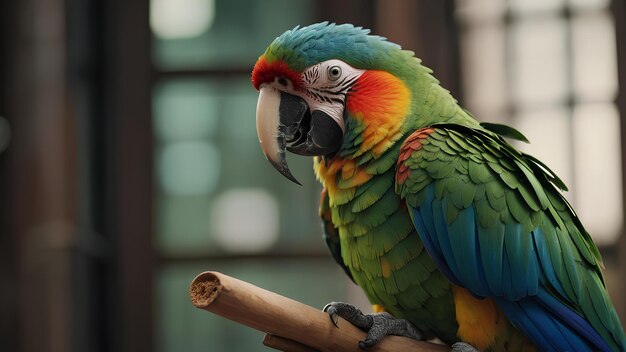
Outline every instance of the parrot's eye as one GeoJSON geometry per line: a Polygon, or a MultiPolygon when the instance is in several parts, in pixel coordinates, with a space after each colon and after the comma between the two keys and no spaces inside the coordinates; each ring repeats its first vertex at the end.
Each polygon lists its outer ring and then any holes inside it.
{"type": "Polygon", "coordinates": [[[341,76],[342,71],[340,66],[330,66],[328,70],[328,79],[332,81],[334,81],[340,78],[341,76]]]}

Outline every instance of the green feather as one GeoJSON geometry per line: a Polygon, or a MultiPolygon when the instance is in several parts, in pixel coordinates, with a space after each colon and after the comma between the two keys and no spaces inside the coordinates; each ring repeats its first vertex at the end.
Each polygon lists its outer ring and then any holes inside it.
{"type": "Polygon", "coordinates": [[[369,207],[382,198],[383,194],[389,190],[393,184],[393,178],[391,174],[389,177],[377,178],[373,179],[373,180],[357,190],[355,198],[352,204],[351,211],[357,213],[369,207]]]}
{"type": "Polygon", "coordinates": [[[501,136],[513,139],[527,143],[530,143],[528,139],[520,132],[512,127],[506,125],[486,122],[481,122],[480,125],[484,128],[501,136]]]}
{"type": "Polygon", "coordinates": [[[492,176],[488,168],[486,168],[484,164],[473,162],[468,164],[468,170],[471,181],[477,184],[483,184],[489,181],[492,177],[492,176]]]}
{"type": "Polygon", "coordinates": [[[414,229],[413,224],[403,211],[397,211],[392,214],[384,224],[374,228],[367,234],[371,246],[377,250],[382,254],[389,252],[395,245],[408,236],[414,229]]]}
{"type": "Polygon", "coordinates": [[[549,201],[542,185],[541,185],[536,177],[527,166],[520,161],[517,160],[515,161],[519,168],[524,174],[531,185],[537,199],[537,200],[531,198],[530,194],[524,196],[525,200],[526,200],[533,210],[538,211],[540,207],[536,202],[538,200],[543,210],[549,205],[549,201]]]}
{"type": "Polygon", "coordinates": [[[498,212],[492,208],[487,200],[482,200],[475,203],[476,215],[479,226],[483,228],[491,228],[495,226],[499,219],[498,212]]]}
{"type": "Polygon", "coordinates": [[[366,209],[361,212],[364,215],[358,217],[355,222],[356,226],[361,226],[365,228],[371,228],[380,225],[385,222],[386,219],[397,210],[400,205],[400,200],[394,192],[390,190],[384,194],[382,198],[366,209]]]}
{"type": "Polygon", "coordinates": [[[377,175],[381,174],[385,172],[395,165],[397,161],[397,155],[399,151],[400,144],[396,142],[396,145],[391,148],[387,151],[379,158],[374,160],[366,165],[365,172],[372,175],[377,175]]]}

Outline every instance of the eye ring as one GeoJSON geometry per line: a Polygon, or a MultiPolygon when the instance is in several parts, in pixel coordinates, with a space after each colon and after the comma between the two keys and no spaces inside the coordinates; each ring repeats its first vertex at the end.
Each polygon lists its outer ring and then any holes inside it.
{"type": "Polygon", "coordinates": [[[337,80],[341,77],[342,71],[341,67],[337,65],[333,65],[335,66],[330,66],[327,73],[328,75],[328,79],[332,81],[336,81],[337,80]]]}

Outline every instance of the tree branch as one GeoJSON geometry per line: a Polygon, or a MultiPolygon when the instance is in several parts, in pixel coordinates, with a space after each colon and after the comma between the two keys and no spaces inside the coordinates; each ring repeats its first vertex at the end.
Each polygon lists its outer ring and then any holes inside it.
{"type": "MultiPolygon", "coordinates": [[[[339,317],[338,328],[332,324],[327,314],[317,309],[242,281],[217,272],[203,272],[192,281],[190,288],[191,301],[196,307],[213,313],[263,332],[267,332],[264,342],[267,346],[286,351],[331,351],[362,352],[358,347],[358,342],[366,337],[364,332],[339,317]]],[[[398,336],[387,336],[376,346],[368,350],[372,352],[395,351],[430,351],[434,352],[449,351],[448,347],[426,342],[421,342],[398,336]]]]}

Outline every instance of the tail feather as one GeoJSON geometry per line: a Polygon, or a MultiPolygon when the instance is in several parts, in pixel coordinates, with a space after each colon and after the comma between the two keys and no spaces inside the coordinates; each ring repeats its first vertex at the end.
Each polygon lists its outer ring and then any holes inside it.
{"type": "Polygon", "coordinates": [[[501,298],[496,300],[512,323],[526,334],[537,346],[541,351],[604,351],[608,352],[612,351],[607,343],[585,319],[541,288],[536,296],[527,297],[518,301],[512,301],[501,298]]]}
{"type": "Polygon", "coordinates": [[[544,290],[540,290],[538,293],[537,298],[539,302],[543,306],[559,319],[567,323],[568,326],[575,332],[589,342],[598,349],[603,350],[612,350],[596,330],[592,327],[588,321],[579,315],[570,308],[565,305],[556,298],[544,290]]]}

